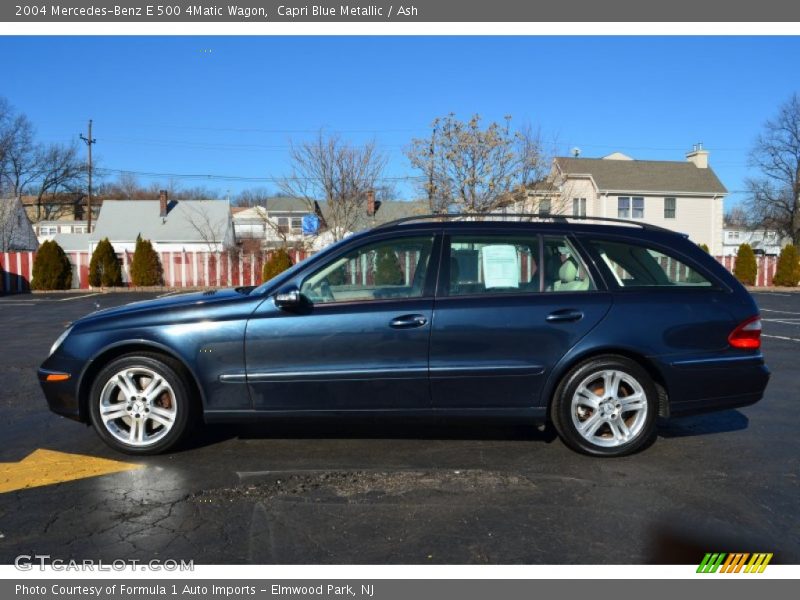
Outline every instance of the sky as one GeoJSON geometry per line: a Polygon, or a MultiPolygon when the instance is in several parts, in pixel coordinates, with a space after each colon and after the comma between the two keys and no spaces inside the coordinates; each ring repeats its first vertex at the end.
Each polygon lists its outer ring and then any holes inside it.
{"type": "Polygon", "coordinates": [[[303,140],[323,128],[359,145],[373,139],[390,158],[385,175],[405,200],[418,195],[408,177],[417,176],[403,153],[412,138],[429,136],[432,119],[452,112],[464,119],[479,113],[486,122],[511,115],[515,124],[539,128],[548,146],[561,155],[580,147],[582,157],[599,157],[618,150],[637,159],[682,160],[695,142],[709,150],[711,165],[730,192],[726,209],[744,199],[745,180],[756,173],[748,168],[747,155],[764,123],[800,85],[795,75],[800,37],[422,37],[406,36],[362,37],[130,37],[0,37],[0,53],[4,63],[0,94],[33,121],[40,141],[74,142],[92,118],[95,162],[113,176],[117,170],[139,173],[142,182],[175,180],[180,186],[208,186],[222,198],[252,186],[277,189],[272,180],[288,173],[288,143],[303,140]]]}

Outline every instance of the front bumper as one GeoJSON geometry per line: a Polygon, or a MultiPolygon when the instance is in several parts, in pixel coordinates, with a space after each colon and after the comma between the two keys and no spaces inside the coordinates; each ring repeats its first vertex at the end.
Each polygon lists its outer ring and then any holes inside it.
{"type": "Polygon", "coordinates": [[[79,397],[79,381],[83,365],[79,362],[57,357],[53,355],[44,362],[38,370],[38,378],[50,410],[58,414],[74,420],[85,422],[86,418],[81,409],[79,397]],[[64,380],[63,375],[70,376],[64,380]]]}

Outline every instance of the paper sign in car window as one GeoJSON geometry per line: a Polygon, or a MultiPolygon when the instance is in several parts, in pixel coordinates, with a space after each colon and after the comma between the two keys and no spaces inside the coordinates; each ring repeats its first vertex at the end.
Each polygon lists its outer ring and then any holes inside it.
{"type": "Polygon", "coordinates": [[[485,288],[518,288],[520,271],[516,246],[504,244],[488,245],[481,248],[481,256],[485,288]]]}

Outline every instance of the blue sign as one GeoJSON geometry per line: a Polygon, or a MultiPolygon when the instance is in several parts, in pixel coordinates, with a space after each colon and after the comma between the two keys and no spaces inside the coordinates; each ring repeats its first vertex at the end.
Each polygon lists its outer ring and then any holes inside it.
{"type": "Polygon", "coordinates": [[[311,214],[302,217],[302,233],[305,235],[312,235],[317,233],[319,229],[320,224],[320,220],[318,216],[311,214]]]}

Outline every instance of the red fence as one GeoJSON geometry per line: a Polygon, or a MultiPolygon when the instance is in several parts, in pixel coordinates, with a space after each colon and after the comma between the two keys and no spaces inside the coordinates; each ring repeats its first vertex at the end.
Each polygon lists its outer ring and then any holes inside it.
{"type": "MultiPolygon", "coordinates": [[[[160,258],[163,269],[164,286],[175,288],[208,287],[227,287],[245,285],[259,285],[262,281],[262,268],[269,253],[249,254],[194,252],[160,252],[160,258]]],[[[31,252],[0,253],[0,294],[29,291],[35,253],[31,252]]],[[[90,252],[68,252],[67,255],[72,265],[73,276],[72,285],[73,289],[89,289],[89,264],[91,257],[90,252]]],[[[133,254],[126,252],[118,254],[122,267],[124,286],[130,285],[130,266],[133,254]]],[[[290,255],[295,263],[307,257],[309,253],[296,250],[289,250],[290,255]]]]}
{"type": "MultiPolygon", "coordinates": [[[[173,288],[202,287],[224,287],[260,284],[263,264],[268,253],[259,254],[192,252],[161,252],[160,257],[164,272],[164,285],[173,288]]],[[[0,294],[29,291],[35,252],[9,252],[0,254],[0,294]]],[[[73,266],[73,289],[89,289],[88,275],[90,256],[89,252],[69,252],[68,256],[73,266]]],[[[758,275],[756,281],[756,287],[771,287],[777,264],[777,256],[757,256],[758,275]]],[[[124,285],[129,285],[130,278],[129,273],[132,255],[126,252],[119,255],[122,264],[124,285]]],[[[734,268],[736,256],[717,256],[717,260],[731,272],[734,268]]],[[[291,249],[290,254],[295,263],[307,257],[310,253],[291,249]]],[[[413,269],[405,268],[406,278],[413,275],[413,269]]]]}

